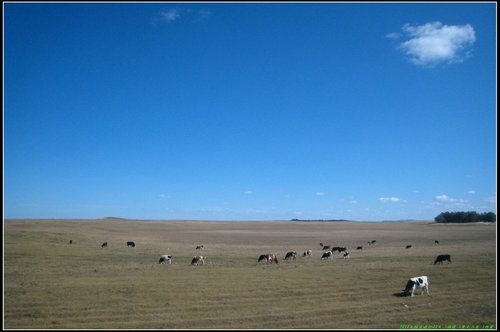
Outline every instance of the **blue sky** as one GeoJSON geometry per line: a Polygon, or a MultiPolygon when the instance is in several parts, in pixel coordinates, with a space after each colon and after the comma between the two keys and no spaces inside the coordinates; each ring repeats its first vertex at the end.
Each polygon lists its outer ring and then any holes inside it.
{"type": "Polygon", "coordinates": [[[345,219],[367,221],[433,218],[444,211],[496,211],[496,3],[162,3],[4,3],[4,218],[97,218],[110,216],[143,219],[215,219],[224,220],[345,219]]]}

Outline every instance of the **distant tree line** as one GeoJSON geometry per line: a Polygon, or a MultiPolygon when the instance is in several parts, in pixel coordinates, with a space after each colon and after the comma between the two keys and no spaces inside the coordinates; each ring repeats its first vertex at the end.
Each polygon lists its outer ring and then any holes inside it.
{"type": "Polygon", "coordinates": [[[481,222],[496,222],[496,214],[492,212],[482,213],[478,213],[474,211],[469,211],[467,212],[444,212],[435,217],[435,222],[440,223],[460,223],[481,222]]]}

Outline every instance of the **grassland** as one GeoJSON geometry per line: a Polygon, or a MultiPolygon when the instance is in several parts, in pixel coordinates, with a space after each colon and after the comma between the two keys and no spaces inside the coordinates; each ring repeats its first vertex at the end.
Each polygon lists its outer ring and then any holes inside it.
{"type": "Polygon", "coordinates": [[[256,222],[146,221],[105,219],[101,220],[4,220],[4,329],[322,329],[394,329],[425,326],[445,329],[454,325],[457,329],[463,327],[496,328],[496,224],[437,224],[430,222],[382,223],[348,222],[256,222]],[[430,295],[399,297],[408,277],[427,275],[430,281],[430,295]],[[349,247],[351,259],[343,259],[337,254],[333,260],[321,261],[320,243],[349,247]],[[190,266],[196,244],[204,244],[207,260],[204,266],[190,266]],[[258,255],[272,251],[280,255],[279,265],[257,263],[258,255]],[[313,257],[301,257],[289,262],[282,260],[287,251],[295,250],[300,254],[306,249],[313,249],[313,257]],[[433,260],[439,254],[451,254],[452,264],[433,265],[433,260]],[[157,264],[160,254],[173,254],[173,262],[170,266],[157,264]],[[136,248],[125,247],[128,240],[136,241],[136,248]],[[100,248],[104,241],[108,242],[108,248],[100,248]],[[372,240],[378,241],[373,245],[366,244],[372,240]]]}

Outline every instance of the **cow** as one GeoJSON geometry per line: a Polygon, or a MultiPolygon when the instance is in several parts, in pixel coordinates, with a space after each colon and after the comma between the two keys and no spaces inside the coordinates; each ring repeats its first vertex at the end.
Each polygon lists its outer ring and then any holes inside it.
{"type": "Polygon", "coordinates": [[[334,247],[331,249],[332,254],[333,253],[336,251],[340,252],[338,253],[345,252],[347,249],[345,247],[341,247],[338,246],[334,247]]]}
{"type": "Polygon", "coordinates": [[[284,260],[288,260],[286,259],[290,258],[292,259],[295,260],[297,256],[297,252],[295,251],[289,251],[291,252],[287,252],[285,256],[284,260]]]}
{"type": "Polygon", "coordinates": [[[412,248],[412,245],[408,245],[407,244],[406,249],[412,248]]]}
{"type": "Polygon", "coordinates": [[[191,265],[203,265],[204,263],[204,259],[207,257],[201,256],[195,256],[192,258],[191,265]]]}
{"type": "Polygon", "coordinates": [[[323,253],[321,259],[321,260],[326,259],[332,258],[333,256],[333,255],[332,251],[327,251],[323,253]]]}
{"type": "Polygon", "coordinates": [[[433,241],[436,243],[434,244],[439,244],[439,241],[437,240],[433,241]]]}
{"type": "Polygon", "coordinates": [[[331,246],[329,245],[324,245],[322,248],[322,250],[330,250],[331,248],[331,246]]]}
{"type": "Polygon", "coordinates": [[[360,250],[364,249],[363,248],[362,246],[359,246],[355,249],[360,250]]]}
{"type": "Polygon", "coordinates": [[[202,244],[203,245],[198,245],[196,246],[196,250],[203,250],[204,249],[204,245],[202,244]]]}
{"type": "Polygon", "coordinates": [[[108,243],[107,242],[103,242],[101,246],[102,247],[107,247],[108,245],[108,243]]]}
{"type": "Polygon", "coordinates": [[[345,259],[349,258],[349,252],[347,251],[345,251],[343,255],[344,260],[345,259]]]}
{"type": "Polygon", "coordinates": [[[377,241],[375,240],[371,240],[373,241],[368,241],[369,246],[370,245],[375,243],[377,241]]]}
{"type": "Polygon", "coordinates": [[[162,263],[171,264],[172,260],[172,255],[161,255],[160,259],[159,260],[159,264],[164,264],[162,263]]]}
{"type": "Polygon", "coordinates": [[[69,242],[70,245],[74,242],[70,239],[69,242]]]}
{"type": "Polygon", "coordinates": [[[304,257],[308,256],[309,257],[313,256],[312,255],[312,250],[308,249],[309,250],[305,250],[303,254],[304,257]]]}
{"type": "Polygon", "coordinates": [[[444,254],[442,255],[438,255],[435,260],[434,263],[435,264],[439,263],[440,264],[444,261],[449,261],[450,264],[451,262],[451,256],[448,254],[444,254]]]}
{"type": "Polygon", "coordinates": [[[414,296],[414,294],[417,289],[421,291],[422,294],[425,290],[429,296],[429,286],[428,277],[426,276],[419,276],[421,277],[417,277],[411,278],[409,279],[404,290],[403,289],[403,294],[408,295],[414,296]]]}
{"type": "Polygon", "coordinates": [[[268,260],[271,264],[272,263],[278,264],[278,255],[270,253],[269,255],[268,253],[268,260]]]}
{"type": "Polygon", "coordinates": [[[258,259],[258,263],[259,262],[263,260],[266,260],[267,263],[269,260],[268,255],[266,254],[261,254],[258,259]]]}
{"type": "Polygon", "coordinates": [[[263,260],[264,260],[268,263],[274,263],[278,264],[278,262],[277,255],[273,254],[263,254],[259,256],[258,261],[259,262],[263,260]]]}
{"type": "Polygon", "coordinates": [[[135,243],[132,241],[127,241],[127,247],[135,247],[135,243]]]}

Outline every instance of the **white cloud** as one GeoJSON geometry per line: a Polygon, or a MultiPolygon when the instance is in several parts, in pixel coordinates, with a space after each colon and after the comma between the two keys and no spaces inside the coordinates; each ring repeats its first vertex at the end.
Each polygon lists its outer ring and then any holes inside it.
{"type": "Polygon", "coordinates": [[[250,191],[245,191],[244,194],[247,195],[252,195],[253,193],[253,192],[249,190],[250,191]]]}
{"type": "Polygon", "coordinates": [[[380,197],[379,200],[380,201],[384,203],[387,202],[397,202],[401,201],[401,199],[396,197],[380,197]]]}
{"type": "Polygon", "coordinates": [[[469,194],[473,195],[477,193],[476,192],[475,190],[469,190],[468,193],[469,194]]]}
{"type": "Polygon", "coordinates": [[[176,20],[180,17],[180,13],[178,9],[169,9],[169,10],[165,12],[161,12],[160,14],[163,20],[168,23],[174,22],[176,20]]]}
{"type": "Polygon", "coordinates": [[[401,34],[397,32],[394,32],[387,34],[386,37],[392,39],[397,39],[401,37],[401,34]]]}
{"type": "Polygon", "coordinates": [[[319,196],[323,196],[326,194],[322,192],[316,192],[316,194],[314,195],[319,196]]]}
{"type": "Polygon", "coordinates": [[[443,194],[435,197],[435,199],[441,202],[454,203],[465,203],[468,201],[462,199],[452,198],[446,195],[447,194],[443,194]]]}
{"type": "Polygon", "coordinates": [[[443,202],[454,202],[457,200],[455,199],[450,197],[445,194],[441,194],[443,195],[439,195],[434,198],[437,200],[443,202]]]}
{"type": "Polygon", "coordinates": [[[197,23],[208,19],[212,16],[212,12],[207,9],[203,9],[196,11],[188,9],[171,8],[171,9],[160,11],[158,16],[154,17],[154,23],[161,22],[168,23],[166,24],[171,24],[182,19],[183,23],[197,23]]]}
{"type": "MultiPolygon", "coordinates": [[[[476,40],[474,28],[470,24],[462,25],[444,25],[440,22],[433,22],[418,26],[414,26],[407,24],[402,28],[403,32],[411,38],[400,44],[400,48],[404,50],[414,64],[426,66],[433,66],[441,62],[446,62],[451,63],[462,62],[465,58],[469,56],[469,49],[476,40]]],[[[395,34],[389,34],[388,37],[395,34]]]]}

